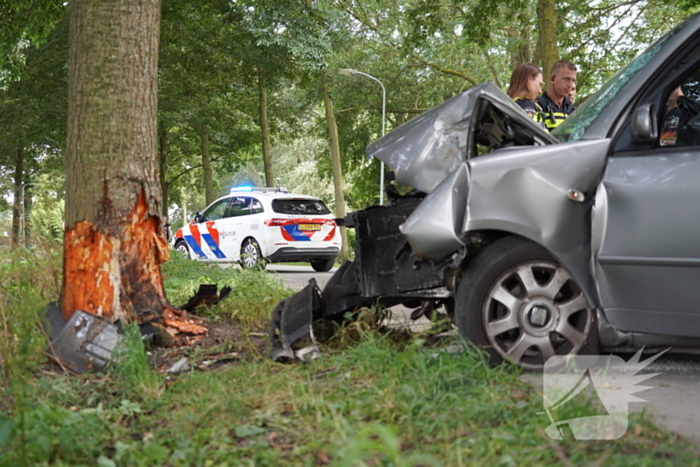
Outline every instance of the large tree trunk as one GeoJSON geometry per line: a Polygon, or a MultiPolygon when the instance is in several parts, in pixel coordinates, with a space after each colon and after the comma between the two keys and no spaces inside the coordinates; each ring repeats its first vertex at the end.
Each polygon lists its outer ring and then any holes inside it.
{"type": "Polygon", "coordinates": [[[168,245],[164,238],[157,161],[157,71],[160,0],[114,0],[108,1],[72,0],[70,15],[69,84],[68,131],[66,167],[66,226],[64,246],[64,272],[62,312],[67,319],[77,310],[83,310],[113,321],[124,318],[143,320],[159,318],[166,322],[180,312],[171,307],[165,296],[160,266],[168,257],[168,245]]]}
{"type": "MultiPolygon", "coordinates": [[[[331,155],[333,180],[335,195],[336,217],[343,219],[346,215],[344,196],[344,189],[340,156],[338,132],[336,120],[334,114],[333,105],[326,82],[323,80],[321,84],[329,135],[329,142],[331,155]]],[[[341,227],[340,230],[342,242],[340,257],[344,259],[348,259],[348,250],[347,233],[345,227],[341,227]]]]}
{"type": "Polygon", "coordinates": [[[272,167],[272,161],[270,137],[267,109],[268,105],[267,100],[267,90],[264,83],[261,79],[259,82],[259,90],[260,124],[262,139],[262,147],[264,167],[265,179],[266,186],[274,188],[275,184],[272,167]]]}
{"type": "Polygon", "coordinates": [[[556,4],[555,0],[538,0],[537,6],[538,28],[539,39],[538,40],[538,46],[542,67],[543,76],[545,83],[550,82],[548,78],[552,67],[555,62],[559,60],[559,55],[557,43],[557,22],[556,4]]]}
{"type": "Polygon", "coordinates": [[[214,201],[213,180],[213,176],[212,172],[208,128],[206,124],[202,124],[200,128],[201,150],[202,163],[205,188],[205,205],[209,205],[214,201]]]}
{"type": "Polygon", "coordinates": [[[15,248],[19,246],[22,240],[21,229],[22,218],[21,217],[23,213],[22,209],[23,197],[23,192],[22,188],[23,184],[24,164],[24,151],[23,147],[18,147],[16,153],[14,180],[14,189],[12,215],[11,247],[15,248]]]}

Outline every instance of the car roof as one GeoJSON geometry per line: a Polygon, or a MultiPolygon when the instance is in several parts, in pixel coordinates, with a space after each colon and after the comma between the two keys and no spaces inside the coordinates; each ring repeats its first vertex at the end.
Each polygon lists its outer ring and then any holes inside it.
{"type": "Polygon", "coordinates": [[[260,188],[256,187],[256,188],[240,190],[233,188],[229,194],[221,197],[220,199],[236,196],[254,196],[258,198],[277,199],[295,199],[316,200],[321,201],[321,199],[317,197],[303,194],[289,193],[285,190],[277,188],[260,188]]]}

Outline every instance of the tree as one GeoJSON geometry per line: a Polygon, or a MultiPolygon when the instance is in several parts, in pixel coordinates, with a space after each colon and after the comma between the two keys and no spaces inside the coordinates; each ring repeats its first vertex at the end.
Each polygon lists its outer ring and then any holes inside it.
{"type": "Polygon", "coordinates": [[[168,246],[164,236],[157,171],[157,74],[160,0],[117,0],[106,2],[76,0],[70,4],[68,136],[66,170],[66,226],[64,238],[64,273],[62,311],[66,319],[79,309],[115,321],[124,318],[142,320],[161,318],[170,326],[199,333],[205,329],[177,319],[178,313],[166,299],[159,265],[168,259],[168,246]]]}
{"type": "Polygon", "coordinates": [[[31,171],[37,169],[36,158],[43,157],[42,165],[46,168],[55,168],[54,160],[48,161],[44,149],[61,147],[65,138],[65,96],[66,84],[67,30],[64,19],[66,10],[60,1],[54,0],[27,1],[19,0],[0,7],[0,23],[4,25],[0,30],[0,166],[11,167],[13,186],[12,245],[17,246],[24,235],[20,228],[27,223],[20,219],[27,209],[22,204],[26,194],[23,188],[30,180],[31,171]]]}
{"type": "Polygon", "coordinates": [[[542,72],[545,82],[549,82],[548,77],[554,63],[559,60],[559,51],[557,43],[557,31],[558,21],[555,0],[538,0],[537,5],[538,37],[538,47],[540,54],[540,59],[542,66],[542,72]]]}
{"type": "MultiPolygon", "coordinates": [[[[333,102],[329,92],[327,83],[323,79],[321,82],[321,90],[323,97],[329,136],[329,141],[332,165],[333,181],[334,186],[336,215],[339,219],[346,217],[344,194],[344,186],[342,178],[342,171],[337,126],[334,111],[333,102]]],[[[341,258],[348,258],[348,243],[347,234],[345,227],[341,227],[341,233],[342,245],[340,253],[341,258]]]]}

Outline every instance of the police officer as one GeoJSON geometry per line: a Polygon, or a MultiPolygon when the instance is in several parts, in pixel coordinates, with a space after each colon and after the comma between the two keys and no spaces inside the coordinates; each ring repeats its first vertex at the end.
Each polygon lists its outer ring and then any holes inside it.
{"type": "Polygon", "coordinates": [[[575,87],[577,72],[576,66],[572,63],[566,60],[560,60],[553,65],[549,79],[549,85],[547,91],[536,99],[542,110],[542,114],[547,131],[551,131],[560,125],[574,111],[574,107],[568,96],[575,87]]]}
{"type": "Polygon", "coordinates": [[[526,114],[536,122],[543,125],[542,118],[542,110],[538,104],[536,99],[540,92],[543,84],[542,74],[539,68],[530,62],[525,62],[516,67],[511,76],[510,85],[507,94],[524,110],[526,114]]]}

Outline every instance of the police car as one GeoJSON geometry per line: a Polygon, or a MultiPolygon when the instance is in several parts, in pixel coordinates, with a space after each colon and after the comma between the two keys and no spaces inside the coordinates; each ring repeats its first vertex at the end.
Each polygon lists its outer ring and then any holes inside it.
{"type": "Polygon", "coordinates": [[[341,245],[340,231],[330,211],[320,199],[308,195],[291,194],[277,188],[260,188],[241,187],[232,189],[230,194],[215,201],[202,212],[196,213],[193,221],[176,232],[173,239],[174,248],[187,257],[204,261],[239,262],[245,269],[264,268],[267,262],[309,262],[315,271],[327,271],[331,269],[339,253],[341,245]]]}

